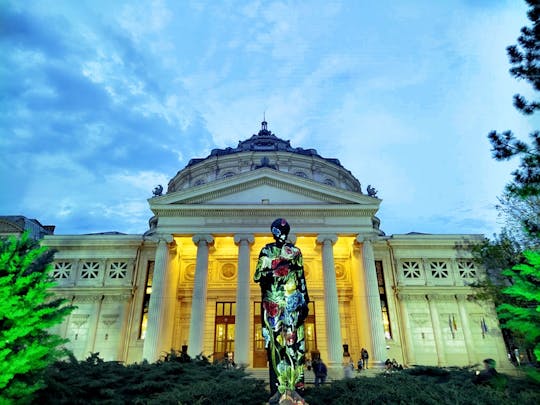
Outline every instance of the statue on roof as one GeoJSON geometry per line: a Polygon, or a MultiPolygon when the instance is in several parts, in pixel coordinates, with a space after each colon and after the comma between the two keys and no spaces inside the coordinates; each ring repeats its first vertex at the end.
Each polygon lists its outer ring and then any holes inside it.
{"type": "Polygon", "coordinates": [[[377,198],[377,194],[378,192],[375,188],[370,185],[368,185],[367,188],[367,192],[369,197],[377,198]]]}
{"type": "Polygon", "coordinates": [[[162,185],[158,185],[158,186],[154,188],[153,193],[153,197],[155,197],[162,196],[163,192],[163,187],[162,185]]]}

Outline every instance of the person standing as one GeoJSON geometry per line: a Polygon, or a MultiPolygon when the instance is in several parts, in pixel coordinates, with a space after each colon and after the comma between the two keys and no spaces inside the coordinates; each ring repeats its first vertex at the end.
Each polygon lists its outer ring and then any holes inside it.
{"type": "Polygon", "coordinates": [[[515,358],[516,366],[519,367],[521,362],[519,361],[521,360],[520,357],[519,349],[516,347],[514,347],[513,352],[513,354],[515,358]]]}
{"type": "Polygon", "coordinates": [[[260,284],[262,300],[261,305],[262,334],[264,338],[268,356],[270,380],[271,399],[288,391],[297,391],[302,392],[304,387],[304,366],[305,356],[304,321],[308,314],[308,306],[309,298],[306,285],[301,251],[291,243],[286,241],[291,228],[285,219],[278,218],[271,225],[271,231],[275,242],[268,244],[261,250],[254,276],[254,281],[260,284]]]}
{"type": "Polygon", "coordinates": [[[327,368],[320,358],[313,362],[313,368],[315,376],[315,386],[319,388],[320,384],[324,384],[326,380],[327,376],[327,368]]]}
{"type": "Polygon", "coordinates": [[[368,351],[364,348],[362,348],[361,351],[361,357],[363,361],[363,365],[365,369],[368,369],[368,365],[369,355],[368,351]]]}

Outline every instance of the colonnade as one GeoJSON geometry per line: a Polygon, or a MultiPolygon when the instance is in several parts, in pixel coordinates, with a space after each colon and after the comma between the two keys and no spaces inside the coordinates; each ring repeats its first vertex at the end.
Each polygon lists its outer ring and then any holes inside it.
{"type": "MultiPolygon", "coordinates": [[[[166,339],[170,340],[170,329],[165,322],[167,318],[166,291],[172,280],[168,268],[168,240],[163,238],[158,241],[156,256],[152,292],[150,300],[148,322],[143,351],[143,358],[152,361],[158,360],[160,352],[160,340],[166,339]]],[[[343,360],[341,325],[338,302],[338,292],[336,279],[333,246],[339,238],[336,234],[319,234],[316,240],[321,247],[324,287],[324,302],[329,366],[336,366],[341,364],[343,360]]],[[[238,248],[238,270],[236,297],[235,348],[235,361],[239,364],[249,364],[250,292],[251,275],[250,266],[251,246],[254,241],[254,234],[236,234],[233,239],[238,248]]],[[[189,333],[188,353],[192,356],[200,354],[203,350],[203,342],[207,297],[209,249],[214,242],[212,235],[193,235],[193,243],[197,246],[196,263],[189,333]]],[[[383,361],[385,354],[385,341],[380,298],[377,281],[373,250],[369,237],[359,236],[355,241],[362,244],[363,270],[359,268],[354,271],[364,271],[365,293],[367,297],[373,353],[371,357],[372,361],[383,361]]]]}

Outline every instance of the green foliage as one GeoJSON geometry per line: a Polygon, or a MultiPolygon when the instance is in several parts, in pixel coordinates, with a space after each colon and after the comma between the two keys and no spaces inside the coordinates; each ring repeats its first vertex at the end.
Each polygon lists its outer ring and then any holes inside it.
{"type": "MultiPolygon", "coordinates": [[[[95,353],[85,361],[77,361],[73,357],[68,361],[60,361],[49,367],[46,376],[47,387],[37,393],[36,403],[43,404],[182,404],[186,405],[197,404],[265,404],[270,395],[266,383],[248,377],[242,369],[229,369],[197,359],[185,363],[176,360],[159,362],[152,364],[144,363],[125,366],[116,362],[104,362],[95,353]]],[[[540,386],[532,381],[502,376],[506,383],[504,390],[483,386],[477,386],[472,383],[474,374],[471,369],[460,368],[416,367],[404,371],[372,377],[362,377],[337,381],[318,388],[307,388],[304,398],[310,405],[329,404],[438,404],[525,404],[540,403],[540,386]]]]}
{"type": "Polygon", "coordinates": [[[510,297],[502,292],[505,287],[511,284],[511,279],[507,276],[503,274],[504,270],[510,268],[523,261],[522,250],[520,245],[512,235],[503,230],[499,235],[495,235],[493,239],[485,239],[479,243],[468,245],[467,248],[471,253],[476,263],[487,271],[487,277],[474,283],[476,298],[480,300],[488,300],[493,302],[497,305],[511,301],[510,297]]]}
{"type": "Polygon", "coordinates": [[[485,386],[477,386],[472,383],[474,372],[468,369],[452,368],[445,369],[434,367],[416,367],[411,369],[389,374],[383,374],[370,378],[356,378],[337,381],[327,386],[307,389],[304,399],[311,405],[334,404],[338,405],[363,404],[435,404],[440,405],[451,404],[455,405],[464,404],[526,404],[540,403],[540,395],[539,386],[522,379],[506,378],[507,382],[505,390],[500,390],[485,386]]]}
{"type": "MultiPolygon", "coordinates": [[[[540,252],[526,251],[523,253],[527,261],[503,272],[504,275],[509,277],[514,281],[512,285],[505,288],[503,293],[515,299],[518,303],[504,303],[498,306],[499,317],[504,320],[507,327],[512,330],[518,332],[524,337],[525,341],[534,347],[534,353],[537,359],[540,359],[540,252]]],[[[536,370],[531,370],[531,376],[540,382],[540,373],[536,370]]]]}
{"type": "MultiPolygon", "coordinates": [[[[511,195],[518,196],[525,199],[540,195],[540,131],[533,131],[530,135],[531,142],[527,143],[517,138],[510,130],[500,133],[493,131],[487,135],[493,147],[493,157],[498,160],[507,160],[518,155],[521,159],[520,166],[513,173],[514,179],[507,189],[511,195]]],[[[522,28],[517,45],[508,46],[507,51],[511,65],[510,73],[519,80],[524,80],[530,83],[535,91],[540,91],[540,3],[536,0],[526,0],[530,8],[527,15],[531,25],[522,28]]],[[[521,219],[522,224],[529,234],[540,241],[540,213],[536,210],[535,215],[527,217],[521,219]]],[[[514,106],[522,113],[529,115],[540,109],[540,103],[536,101],[527,101],[522,95],[516,94],[514,98],[514,106]]]]}
{"type": "Polygon", "coordinates": [[[512,240],[516,246],[519,246],[521,251],[528,249],[540,249],[540,239],[537,234],[531,231],[531,227],[524,226],[528,224],[540,223],[540,194],[524,198],[512,193],[507,190],[502,196],[498,198],[499,202],[496,207],[503,222],[506,236],[512,240]]]}
{"type": "Polygon", "coordinates": [[[60,323],[64,317],[72,311],[73,307],[64,305],[64,300],[55,298],[48,290],[56,283],[49,277],[50,266],[54,253],[29,238],[26,233],[19,238],[0,239],[0,399],[7,403],[24,401],[31,398],[32,393],[42,386],[41,374],[46,367],[66,353],[58,347],[67,341],[51,334],[46,330],[60,323]]]}
{"type": "Polygon", "coordinates": [[[73,358],[68,361],[59,361],[49,368],[46,375],[46,387],[37,393],[36,403],[45,404],[198,404],[257,404],[265,402],[269,396],[263,381],[246,378],[247,374],[241,369],[228,369],[218,365],[212,365],[205,359],[195,359],[191,361],[184,361],[178,356],[166,356],[167,361],[163,361],[152,364],[144,363],[125,366],[117,362],[104,362],[95,352],[87,360],[79,362],[73,358]]]}

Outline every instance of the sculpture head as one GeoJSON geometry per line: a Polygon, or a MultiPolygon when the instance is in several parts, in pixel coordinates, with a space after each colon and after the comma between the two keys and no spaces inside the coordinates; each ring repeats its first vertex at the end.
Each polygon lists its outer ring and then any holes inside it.
{"type": "Polygon", "coordinates": [[[287,238],[290,231],[290,227],[286,220],[282,218],[278,218],[272,222],[271,227],[271,231],[273,236],[275,240],[279,245],[283,245],[287,238]]]}

